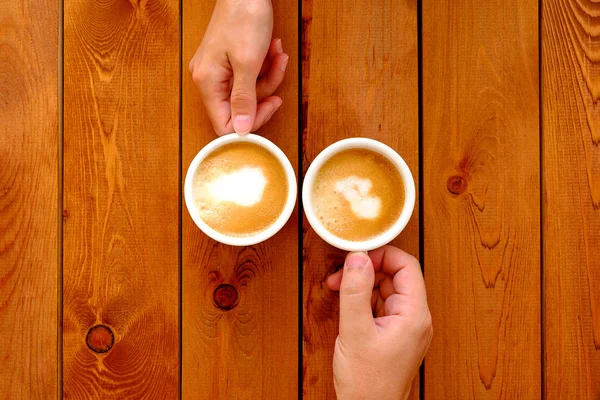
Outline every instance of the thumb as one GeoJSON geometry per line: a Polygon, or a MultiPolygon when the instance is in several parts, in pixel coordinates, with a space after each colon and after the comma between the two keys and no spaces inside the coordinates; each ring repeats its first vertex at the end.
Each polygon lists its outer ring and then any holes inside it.
{"type": "Polygon", "coordinates": [[[255,75],[247,70],[234,70],[234,79],[230,98],[232,119],[234,130],[239,134],[245,134],[250,132],[255,121],[257,105],[256,84],[258,73],[255,75]]]}
{"type": "Polygon", "coordinates": [[[345,261],[340,289],[340,336],[346,340],[352,338],[369,336],[375,329],[375,325],[372,313],[371,302],[372,292],[374,285],[375,275],[372,261],[366,253],[349,253],[345,261]]]}

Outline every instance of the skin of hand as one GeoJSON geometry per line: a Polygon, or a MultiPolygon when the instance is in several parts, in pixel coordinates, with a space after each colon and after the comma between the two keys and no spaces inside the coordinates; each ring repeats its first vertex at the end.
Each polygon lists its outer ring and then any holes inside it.
{"type": "Polygon", "coordinates": [[[199,89],[202,99],[215,130],[220,135],[233,132],[243,134],[256,130],[268,121],[282,104],[282,98],[272,95],[283,80],[289,57],[283,50],[281,39],[272,39],[273,19],[273,10],[270,0],[217,0],[212,16],[199,48],[190,62],[189,67],[193,80],[199,89]]]}
{"type": "Polygon", "coordinates": [[[342,400],[407,399],[414,378],[424,357],[433,336],[432,321],[427,302],[425,286],[419,263],[414,257],[399,249],[391,246],[385,246],[368,253],[348,253],[344,267],[327,278],[327,284],[330,289],[340,292],[339,334],[336,340],[333,360],[334,382],[337,398],[342,400]]]}

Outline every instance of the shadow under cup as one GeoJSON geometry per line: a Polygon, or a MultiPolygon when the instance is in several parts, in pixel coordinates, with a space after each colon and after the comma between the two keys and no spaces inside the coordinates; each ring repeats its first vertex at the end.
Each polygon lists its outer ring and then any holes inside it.
{"type": "Polygon", "coordinates": [[[409,167],[399,154],[388,146],[376,140],[365,138],[349,138],[334,143],[323,150],[311,164],[304,179],[302,194],[303,207],[308,221],[313,229],[324,241],[337,248],[348,251],[367,251],[375,249],[387,244],[397,237],[407,225],[413,213],[416,197],[415,183],[409,167]],[[319,172],[325,163],[336,154],[349,149],[360,149],[369,150],[379,154],[389,161],[397,170],[402,180],[404,187],[404,203],[399,217],[391,227],[375,237],[362,241],[354,241],[343,239],[335,235],[326,228],[317,215],[312,199],[313,187],[319,172]]]}

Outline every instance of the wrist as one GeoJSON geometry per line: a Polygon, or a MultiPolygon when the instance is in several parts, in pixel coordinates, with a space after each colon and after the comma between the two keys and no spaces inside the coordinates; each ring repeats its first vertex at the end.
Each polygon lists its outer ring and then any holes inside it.
{"type": "Polygon", "coordinates": [[[271,0],[216,0],[217,5],[221,4],[228,7],[233,7],[237,8],[242,7],[246,8],[249,10],[253,10],[258,11],[262,10],[266,11],[272,9],[272,4],[271,0]]]}

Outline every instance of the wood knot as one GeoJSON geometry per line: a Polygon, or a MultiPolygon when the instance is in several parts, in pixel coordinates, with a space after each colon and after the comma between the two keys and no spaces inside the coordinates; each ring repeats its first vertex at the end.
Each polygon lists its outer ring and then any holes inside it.
{"type": "Polygon", "coordinates": [[[68,210],[66,209],[64,209],[62,214],[63,216],[63,220],[66,221],[67,221],[70,216],[70,214],[68,210]]]}
{"type": "Polygon", "coordinates": [[[468,183],[464,177],[460,175],[454,175],[449,177],[447,181],[447,188],[449,192],[455,195],[459,195],[464,193],[468,187],[468,183]]]}
{"type": "Polygon", "coordinates": [[[87,334],[86,339],[86,344],[93,352],[98,353],[105,353],[109,351],[113,346],[114,342],[114,335],[111,329],[107,326],[99,324],[101,325],[96,325],[90,328],[87,334]]]}
{"type": "Polygon", "coordinates": [[[213,299],[215,306],[223,310],[230,310],[234,308],[237,304],[238,299],[238,295],[237,291],[235,287],[229,284],[220,284],[214,291],[213,295],[213,299]]]}

